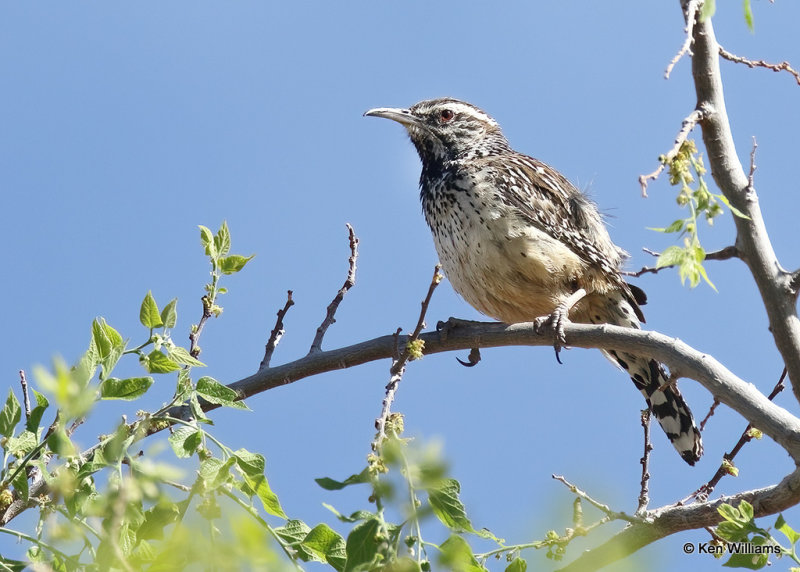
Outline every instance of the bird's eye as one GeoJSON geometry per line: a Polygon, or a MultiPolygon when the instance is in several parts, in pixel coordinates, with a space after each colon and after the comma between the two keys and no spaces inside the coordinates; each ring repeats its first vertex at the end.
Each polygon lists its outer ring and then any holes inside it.
{"type": "Polygon", "coordinates": [[[445,109],[440,112],[440,118],[442,122],[447,122],[453,119],[454,115],[455,115],[454,112],[450,109],[445,109]]]}

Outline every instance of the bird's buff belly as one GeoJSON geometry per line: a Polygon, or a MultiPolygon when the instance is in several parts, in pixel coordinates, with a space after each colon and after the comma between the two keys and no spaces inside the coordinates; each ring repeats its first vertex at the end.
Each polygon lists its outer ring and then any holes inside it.
{"type": "Polygon", "coordinates": [[[579,273],[581,262],[572,251],[545,233],[529,227],[522,233],[513,234],[504,229],[489,229],[482,226],[473,227],[462,233],[434,234],[435,245],[445,274],[454,288],[467,302],[486,315],[506,323],[524,322],[549,314],[571,293],[575,278],[579,273]]]}

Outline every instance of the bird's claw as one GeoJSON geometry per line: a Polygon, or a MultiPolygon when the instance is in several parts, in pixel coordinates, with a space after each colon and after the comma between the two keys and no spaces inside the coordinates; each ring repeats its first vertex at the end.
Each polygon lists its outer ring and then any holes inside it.
{"type": "Polygon", "coordinates": [[[468,357],[468,361],[464,361],[457,357],[456,358],[458,362],[462,365],[466,367],[473,367],[478,364],[481,360],[480,348],[473,348],[470,352],[468,357]]]}
{"type": "Polygon", "coordinates": [[[554,337],[554,347],[556,359],[559,364],[563,363],[560,358],[560,352],[562,348],[566,347],[566,338],[564,330],[565,324],[569,322],[568,313],[569,309],[560,304],[550,315],[536,318],[533,323],[535,332],[540,335],[550,332],[552,332],[554,337]]]}

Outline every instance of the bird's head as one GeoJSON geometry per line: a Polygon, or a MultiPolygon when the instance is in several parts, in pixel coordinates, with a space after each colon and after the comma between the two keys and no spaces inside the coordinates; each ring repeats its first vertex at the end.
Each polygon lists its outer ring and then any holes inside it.
{"type": "Polygon", "coordinates": [[[379,117],[394,120],[405,127],[424,164],[428,163],[485,156],[508,150],[509,146],[496,121],[482,110],[468,103],[450,98],[443,98],[422,101],[407,109],[397,108],[375,108],[366,112],[364,116],[379,117]]]}

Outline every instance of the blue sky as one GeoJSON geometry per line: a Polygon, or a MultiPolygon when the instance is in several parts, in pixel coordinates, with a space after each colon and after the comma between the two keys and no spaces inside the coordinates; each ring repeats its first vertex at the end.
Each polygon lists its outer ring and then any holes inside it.
{"type": "MultiPolygon", "coordinates": [[[[636,177],[654,169],[695,102],[686,59],[666,82],[662,73],[684,39],[678,2],[511,2],[502,4],[409,1],[400,3],[330,2],[3,3],[0,21],[0,176],[9,254],[0,291],[6,316],[0,339],[4,380],[16,388],[17,372],[61,355],[71,362],[86,349],[91,320],[100,314],[134,342],[146,336],[138,321],[139,302],[151,288],[160,304],[179,297],[177,337],[200,317],[199,299],[208,270],[198,240],[197,224],[216,228],[226,218],[238,253],[258,255],[242,274],[229,278],[224,317],[209,324],[201,342],[209,375],[228,383],[255,371],[287,288],[296,298],[273,364],[304,356],[327,305],[345,277],[348,252],[345,222],[352,223],[361,241],[358,282],[341,307],[324,343],[329,349],[412,327],[437,258],[417,200],[418,157],[399,126],[360,115],[375,106],[405,106],[430,97],[453,95],[481,106],[497,119],[514,147],[550,163],[593,196],[608,217],[613,240],[632,253],[631,270],[653,262],[640,247],[661,250],[673,242],[651,230],[681,216],[665,178],[650,186],[650,199],[642,200],[636,177]]],[[[572,496],[549,476],[558,472],[619,510],[634,511],[638,492],[642,400],[629,381],[596,351],[568,350],[560,367],[546,347],[485,350],[480,366],[465,370],[448,353],[410,365],[395,402],[412,436],[440,443],[475,524],[516,543],[541,538],[547,529],[567,527],[572,496]]],[[[287,512],[310,522],[332,519],[320,503],[329,501],[345,513],[363,506],[365,495],[325,493],[312,480],[321,476],[342,477],[361,470],[379,411],[390,364],[382,362],[302,381],[250,399],[251,413],[216,411],[217,435],[225,442],[265,454],[269,477],[287,512]]],[[[704,286],[690,292],[670,271],[635,282],[649,293],[648,325],[714,355],[737,374],[768,394],[782,370],[755,287],[743,264],[732,261],[707,266],[719,294],[704,286]]],[[[791,76],[723,63],[728,108],[740,157],[747,162],[753,135],[758,141],[756,184],[775,248],[786,268],[800,267],[797,243],[796,135],[800,126],[799,89],[791,76]]],[[[719,3],[715,24],[719,41],[734,54],[800,64],[796,30],[800,6],[754,1],[755,35],[748,32],[738,3],[719,3]]],[[[652,507],[684,497],[709,478],[746,423],[722,406],[705,432],[706,457],[693,469],[681,462],[659,430],[654,430],[652,507]]],[[[719,494],[773,484],[793,468],[783,451],[767,440],[749,445],[737,460],[741,476],[722,481],[719,494]]],[[[707,540],[707,533],[694,531],[641,551],[651,570],[718,569],[717,561],[681,554],[682,542],[707,540]]],[[[451,316],[480,318],[446,283],[435,294],[428,323],[451,316]]],[[[84,445],[141,405],[115,404],[99,409],[77,438],[84,445]]],[[[733,243],[733,227],[727,215],[700,232],[708,251],[733,243]]],[[[696,382],[685,380],[680,385],[697,416],[703,417],[712,399],[696,382]]],[[[166,378],[152,389],[143,405],[154,409],[170,396],[173,381],[166,378]]],[[[786,391],[777,401],[796,414],[798,406],[786,391]]],[[[21,549],[0,538],[0,551],[13,555],[21,549]]],[[[792,510],[786,519],[800,525],[800,510],[792,510]]]]}

